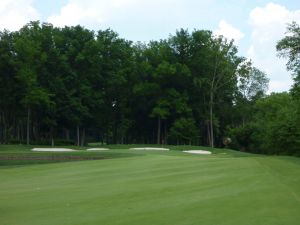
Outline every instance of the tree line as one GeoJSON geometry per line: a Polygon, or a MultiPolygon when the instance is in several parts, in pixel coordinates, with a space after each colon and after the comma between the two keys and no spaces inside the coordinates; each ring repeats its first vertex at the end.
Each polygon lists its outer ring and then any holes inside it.
{"type": "Polygon", "coordinates": [[[166,39],[147,43],[133,42],[119,37],[117,33],[109,29],[94,31],[78,26],[59,28],[47,23],[36,21],[27,24],[16,32],[0,31],[0,143],[53,144],[70,144],[83,145],[89,141],[100,141],[104,143],[123,143],[192,144],[216,146],[222,146],[227,136],[231,138],[233,147],[248,150],[248,146],[242,146],[237,138],[243,128],[248,126],[254,115],[253,110],[260,110],[256,105],[267,100],[266,94],[268,79],[265,73],[256,68],[244,57],[238,55],[238,50],[233,41],[220,36],[214,36],[212,32],[207,30],[195,30],[191,32],[181,29],[166,39]]]}
{"type": "Polygon", "coordinates": [[[275,154],[287,154],[300,156],[300,26],[295,22],[293,22],[287,26],[286,36],[277,42],[276,48],[280,57],[288,58],[287,64],[287,68],[292,74],[294,80],[294,84],[289,92],[277,93],[272,93],[269,95],[256,100],[249,108],[246,122],[241,126],[232,127],[228,129],[228,136],[233,138],[231,145],[234,148],[256,153],[275,154]]]}

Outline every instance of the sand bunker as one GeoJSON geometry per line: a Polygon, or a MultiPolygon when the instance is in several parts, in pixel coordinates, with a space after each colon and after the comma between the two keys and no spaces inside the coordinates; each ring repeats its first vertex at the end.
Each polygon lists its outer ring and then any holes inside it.
{"type": "Polygon", "coordinates": [[[201,150],[190,150],[186,151],[182,151],[186,153],[197,154],[213,154],[209,151],[201,150]]]}
{"type": "Polygon", "coordinates": [[[91,148],[87,149],[87,151],[105,151],[110,149],[107,148],[91,148]]]}
{"type": "Polygon", "coordinates": [[[32,151],[47,152],[69,152],[78,151],[76,150],[65,148],[33,148],[32,151]]]}
{"type": "Polygon", "coordinates": [[[167,151],[170,149],[166,148],[161,148],[147,147],[143,147],[141,148],[131,148],[128,150],[158,150],[167,151]]]}

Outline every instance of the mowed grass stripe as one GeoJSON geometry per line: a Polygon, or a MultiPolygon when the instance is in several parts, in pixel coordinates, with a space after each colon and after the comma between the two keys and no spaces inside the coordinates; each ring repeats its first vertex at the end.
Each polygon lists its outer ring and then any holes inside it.
{"type": "Polygon", "coordinates": [[[300,187],[299,176],[299,164],[292,162],[285,158],[261,157],[241,157],[191,156],[187,157],[183,154],[162,155],[158,153],[137,157],[109,160],[76,162],[28,166],[20,168],[7,168],[0,170],[0,196],[1,224],[9,225],[20,224],[108,224],[126,224],[130,225],[141,224],[181,224],[232,224],[296,224],[300,219],[299,213],[300,205],[291,192],[290,187],[298,196],[300,187]],[[287,178],[288,171],[293,171],[293,177],[287,178]],[[285,176],[284,185],[280,179],[285,176]],[[269,169],[265,169],[264,165],[268,165],[269,169]],[[277,170],[286,172],[278,173],[277,170]]]}

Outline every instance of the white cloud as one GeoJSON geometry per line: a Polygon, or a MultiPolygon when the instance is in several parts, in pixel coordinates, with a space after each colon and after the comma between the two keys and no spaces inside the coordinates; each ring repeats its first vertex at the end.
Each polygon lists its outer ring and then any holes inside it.
{"type": "Polygon", "coordinates": [[[114,7],[122,7],[128,5],[129,5],[136,2],[136,0],[112,0],[110,1],[114,7]]]}
{"type": "Polygon", "coordinates": [[[0,3],[0,28],[1,30],[6,29],[13,31],[17,30],[27,23],[34,20],[38,20],[39,19],[39,15],[37,11],[33,6],[33,0],[1,0],[0,3]]]}
{"type": "Polygon", "coordinates": [[[48,19],[48,21],[56,26],[62,27],[66,25],[70,25],[70,26],[79,24],[87,26],[91,28],[98,25],[98,26],[106,21],[115,14],[118,10],[123,9],[138,1],[136,0],[91,0],[87,1],[81,0],[69,0],[67,4],[60,10],[59,14],[52,15],[48,19]]]}
{"type": "Polygon", "coordinates": [[[181,27],[193,29],[199,25],[197,17],[199,13],[199,5],[193,7],[193,13],[184,0],[102,0],[68,0],[66,4],[61,8],[59,12],[52,15],[46,20],[56,26],[62,27],[66,25],[70,26],[79,24],[93,30],[97,30],[110,28],[119,33],[120,36],[134,41],[143,41],[158,40],[162,38],[167,38],[169,34],[174,32],[181,27]],[[197,25],[189,26],[193,23],[197,25]]]}
{"type": "Polygon", "coordinates": [[[249,17],[249,23],[252,28],[251,40],[251,44],[248,50],[248,57],[252,59],[255,66],[264,71],[268,74],[271,80],[270,85],[270,92],[287,91],[292,83],[292,81],[290,73],[286,71],[286,59],[278,58],[276,50],[276,44],[280,39],[284,37],[287,23],[294,21],[300,21],[300,10],[294,11],[290,11],[283,6],[273,3],[269,3],[263,7],[257,7],[252,10],[249,17]]]}
{"type": "Polygon", "coordinates": [[[232,39],[234,39],[236,44],[238,44],[240,40],[241,39],[245,36],[240,30],[234,27],[230,24],[225,21],[226,20],[221,20],[219,24],[219,25],[218,29],[214,31],[214,34],[217,35],[222,35],[227,38],[231,40],[232,39]]]}

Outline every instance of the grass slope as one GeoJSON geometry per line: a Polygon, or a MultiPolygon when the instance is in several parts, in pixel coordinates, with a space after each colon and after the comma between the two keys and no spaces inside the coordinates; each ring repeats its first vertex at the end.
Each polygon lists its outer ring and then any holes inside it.
{"type": "MultiPolygon", "coordinates": [[[[225,155],[219,150],[215,150],[215,154],[209,156],[185,154],[177,151],[163,152],[144,152],[138,153],[126,150],[114,149],[110,155],[131,154],[141,157],[116,157],[112,160],[102,160],[44,164],[40,165],[4,166],[0,168],[0,225],[99,225],[197,225],[201,224],[210,225],[292,225],[299,224],[300,218],[300,159],[291,157],[269,157],[229,152],[225,155]]],[[[21,150],[13,149],[14,154],[25,153],[26,149],[21,150]]],[[[95,154],[108,154],[100,152],[95,154]]]]}

